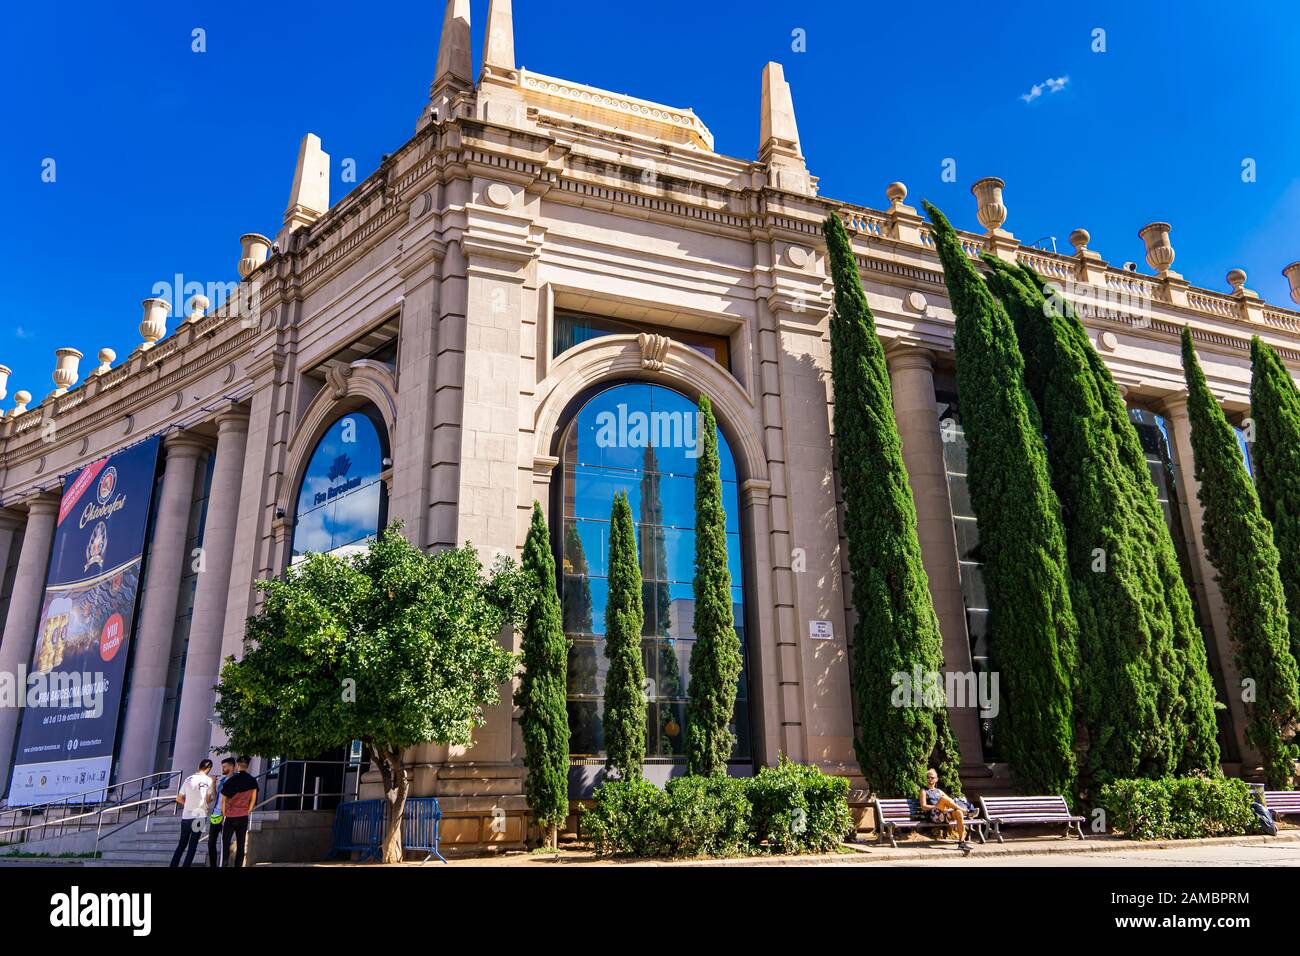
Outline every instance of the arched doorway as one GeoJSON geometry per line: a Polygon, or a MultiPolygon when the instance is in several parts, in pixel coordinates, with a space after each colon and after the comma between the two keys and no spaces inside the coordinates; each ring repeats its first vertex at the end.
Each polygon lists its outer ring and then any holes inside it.
{"type": "MultiPolygon", "coordinates": [[[[609,516],[615,493],[627,492],[637,530],[645,616],[641,647],[649,691],[647,763],[684,763],[690,655],[693,648],[694,480],[698,451],[695,403],[674,389],[642,382],[629,382],[608,386],[587,396],[562,431],[558,480],[553,480],[553,533],[557,536],[565,630],[572,643],[568,667],[568,704],[571,756],[579,760],[603,757],[604,619],[607,591],[609,516]]],[[[741,674],[732,729],[737,737],[732,761],[746,766],[752,763],[741,524],[736,463],[725,435],[718,433],[735,623],[746,662],[741,674]]]]}

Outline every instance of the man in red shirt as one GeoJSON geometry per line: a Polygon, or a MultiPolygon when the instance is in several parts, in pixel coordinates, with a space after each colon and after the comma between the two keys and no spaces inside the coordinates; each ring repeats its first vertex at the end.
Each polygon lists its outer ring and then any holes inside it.
{"type": "Polygon", "coordinates": [[[223,799],[222,852],[222,867],[242,867],[244,863],[250,812],[256,804],[257,782],[248,772],[250,758],[241,755],[236,761],[236,772],[222,784],[221,793],[223,799]],[[238,843],[233,861],[230,850],[232,838],[238,843]]]}

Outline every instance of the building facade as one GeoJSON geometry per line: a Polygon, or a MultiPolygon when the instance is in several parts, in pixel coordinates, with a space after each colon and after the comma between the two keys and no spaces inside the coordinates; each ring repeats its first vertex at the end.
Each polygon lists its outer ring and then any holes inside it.
{"type": "MultiPolygon", "coordinates": [[[[425,550],[472,542],[486,558],[520,552],[534,499],[546,509],[561,570],[566,628],[575,643],[569,669],[575,793],[599,772],[605,524],[614,491],[628,490],[639,527],[646,590],[651,777],[679,768],[690,639],[692,458],[674,441],[607,447],[594,437],[611,415],[690,429],[690,406],[707,393],[719,419],[734,605],[746,655],[736,722],[738,774],[786,755],[852,778],[859,788],[849,664],[852,619],[833,449],[828,320],[831,289],[820,223],[833,212],[847,224],[887,355],[924,558],[950,671],[977,672],[987,659],[986,615],[952,366],[953,319],[930,233],[898,182],[879,211],[823,198],[801,150],[791,92],[777,63],[763,68],[757,158],[720,156],[701,118],[682,110],[517,68],[510,0],[492,0],[478,80],[472,67],[468,0],[448,0],[432,87],[412,137],[339,203],[329,204],[329,159],[316,136],[304,137],[280,233],[242,236],[238,287],[215,308],[201,295],[169,327],[166,300],[145,299],[140,346],[117,365],[109,349],[79,384],[81,353],[60,349],[55,392],[35,406],[25,391],[0,421],[0,553],[4,617],[0,670],[12,673],[31,660],[62,488],[83,467],[147,437],[163,436],[114,772],[119,782],[169,768],[187,771],[223,738],[211,715],[221,659],[240,654],[245,620],[259,606],[255,582],[281,573],[303,552],[355,548],[391,519],[425,550]]],[[[1168,224],[1143,228],[1153,275],[1110,266],[1076,229],[1072,256],[1023,247],[1008,229],[1001,181],[985,178],[973,186],[982,234],[962,234],[966,250],[1017,257],[1063,285],[1129,401],[1196,598],[1221,699],[1225,768],[1253,773],[1223,605],[1203,548],[1177,333],[1190,324],[1211,385],[1238,422],[1249,414],[1249,338],[1257,333],[1300,368],[1300,311],[1264,304],[1234,269],[1228,293],[1194,287],[1174,271],[1168,224]]],[[[506,686],[471,748],[416,747],[412,793],[440,796],[449,842],[518,844],[527,826],[518,717],[506,686]]],[[[997,725],[972,706],[951,709],[970,790],[1003,786],[997,725]]],[[[21,713],[0,709],[0,767],[9,775],[21,713]]],[[[1287,268],[1300,303],[1300,263],[1287,268]]]]}

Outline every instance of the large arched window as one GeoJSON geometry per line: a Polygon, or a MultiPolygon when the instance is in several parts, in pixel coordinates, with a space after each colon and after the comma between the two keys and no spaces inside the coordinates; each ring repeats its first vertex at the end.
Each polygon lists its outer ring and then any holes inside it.
{"type": "MultiPolygon", "coordinates": [[[[631,383],[613,386],[589,398],[568,425],[563,437],[559,502],[562,525],[559,532],[565,629],[572,642],[568,668],[568,710],[571,733],[570,752],[576,758],[604,756],[602,721],[604,685],[607,663],[604,653],[604,619],[607,597],[609,519],[614,494],[626,491],[637,528],[645,616],[642,650],[650,697],[647,760],[659,762],[684,761],[686,708],[693,629],[694,526],[694,478],[698,452],[695,404],[677,392],[661,386],[631,383]]],[[[744,654],[745,626],[737,477],[734,459],[724,436],[718,432],[734,615],[744,654]]],[[[732,760],[748,762],[751,754],[747,665],[740,676],[733,728],[737,738],[732,760]]]]}
{"type": "Polygon", "coordinates": [[[377,409],[369,405],[338,418],[320,439],[310,458],[298,494],[293,538],[292,561],[298,561],[309,552],[330,552],[345,553],[360,548],[375,537],[386,521],[386,491],[381,477],[388,452],[386,429],[377,409]]]}

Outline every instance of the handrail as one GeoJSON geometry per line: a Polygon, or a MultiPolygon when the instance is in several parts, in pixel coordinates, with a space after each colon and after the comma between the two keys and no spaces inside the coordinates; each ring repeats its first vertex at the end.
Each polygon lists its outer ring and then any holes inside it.
{"type": "Polygon", "coordinates": [[[97,816],[96,827],[97,832],[103,825],[103,815],[122,811],[153,799],[149,794],[170,788],[173,778],[179,776],[179,771],[160,771],[129,780],[40,805],[23,808],[9,808],[12,813],[24,812],[29,818],[38,815],[42,817],[41,821],[18,827],[12,826],[0,832],[0,839],[6,843],[61,838],[75,822],[77,830],[82,829],[79,822],[97,816]],[[88,793],[104,793],[106,798],[116,792],[116,800],[87,801],[77,804],[67,802],[88,793]],[[69,808],[74,806],[93,807],[83,812],[68,814],[51,819],[49,813],[51,809],[61,807],[69,808]],[[14,841],[9,838],[24,834],[24,841],[14,841]],[[38,837],[32,835],[38,830],[42,831],[38,837]],[[155,778],[154,783],[144,783],[155,778]]]}
{"type": "MultiPolygon", "coordinates": [[[[158,771],[128,780],[103,785],[42,804],[22,805],[6,805],[0,808],[0,813],[21,812],[31,815],[53,807],[66,805],[91,794],[108,793],[114,790],[124,790],[133,785],[155,777],[169,777],[180,773],[178,771],[158,771]]],[[[110,802],[106,799],[98,801],[82,800],[81,804],[110,802]]]]}

